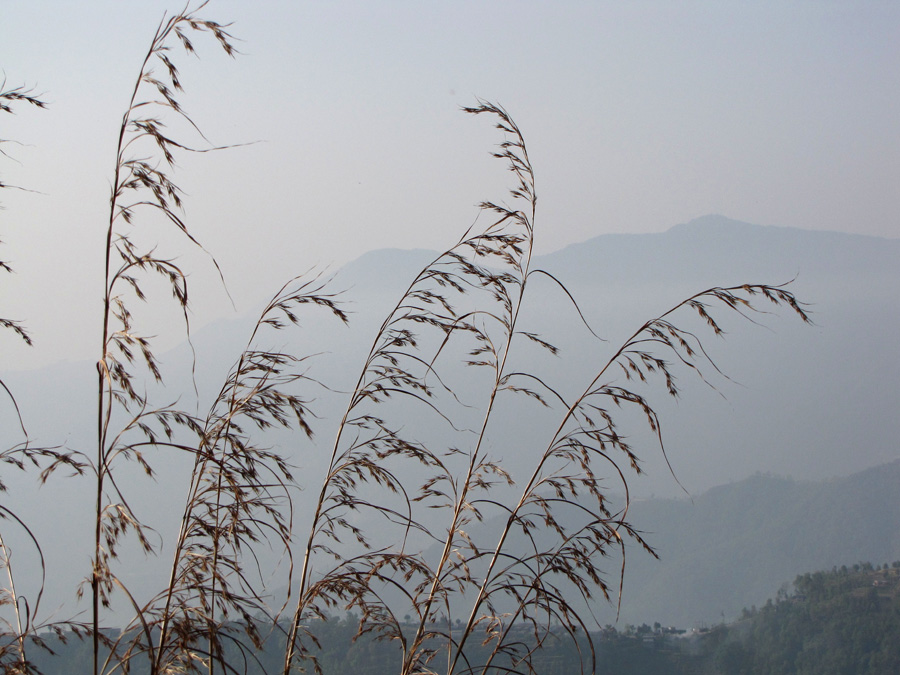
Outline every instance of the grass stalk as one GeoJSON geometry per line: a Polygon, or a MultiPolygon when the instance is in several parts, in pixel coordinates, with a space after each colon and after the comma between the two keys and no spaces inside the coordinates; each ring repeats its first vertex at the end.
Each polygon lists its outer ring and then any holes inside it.
{"type": "MultiPolygon", "coordinates": [[[[707,335],[722,336],[719,312],[735,312],[753,323],[771,306],[810,322],[805,308],[785,286],[753,284],[705,289],[641,325],[573,395],[536,361],[514,366],[524,343],[556,356],[557,347],[522,325],[534,274],[553,281],[587,324],[573,296],[557,278],[532,266],[537,206],[534,172],[522,132],[505,108],[482,100],[464,112],[490,117],[503,137],[494,153],[514,179],[506,200],[482,202],[482,217],[416,275],[377,330],[337,427],[305,539],[294,540],[294,466],[282,450],[262,444],[267,430],[290,429],[304,445],[313,437],[310,387],[321,385],[307,371],[309,356],[267,347],[266,333],[298,324],[298,311],[316,307],[346,323],[347,315],[320,275],[300,276],[283,285],[264,308],[205,416],[153,401],[146,387],[164,384],[152,339],[140,330],[135,313],[149,283],[161,281],[174,298],[190,342],[187,271],[134,235],[158,225],[183,235],[187,245],[207,252],[186,224],[180,189],[171,177],[177,153],[214,150],[223,146],[194,148],[167,132],[166,120],[180,118],[208,142],[178,101],[182,88],[173,49],[192,55],[194,35],[212,36],[230,57],[236,53],[227,26],[198,16],[205,3],[162,18],[141,63],[118,133],[105,239],[101,350],[97,363],[96,448],[91,457],[31,445],[12,392],[0,381],[16,412],[25,441],[0,453],[0,464],[41,464],[43,481],[59,465],[94,473],[92,570],[78,592],[89,586],[93,674],[103,675],[145,668],[150,673],[240,673],[229,651],[250,664],[288,606],[271,607],[260,560],[264,550],[277,551],[287,563],[287,583],[298,588],[279,671],[287,675],[308,663],[321,673],[315,638],[305,625],[341,610],[360,612],[356,633],[394,641],[401,653],[400,674],[535,673],[534,656],[548,638],[564,636],[580,650],[590,625],[590,602],[622,590],[627,540],[654,552],[629,521],[631,475],[641,474],[639,457],[622,427],[621,408],[637,412],[668,463],[660,422],[648,390],[677,398],[676,371],[693,373],[712,386],[707,373],[722,374],[702,346],[707,335]],[[191,459],[190,478],[164,586],[148,600],[135,598],[113,569],[121,548],[132,536],[147,555],[157,551],[119,478],[123,466],[140,467],[150,478],[161,453],[175,453],[191,459]],[[533,465],[502,459],[495,449],[506,439],[498,417],[507,400],[548,410],[547,439],[533,438],[519,456],[533,458],[533,465]],[[131,605],[135,615],[116,639],[104,635],[103,619],[115,595],[131,605]],[[612,476],[624,490],[624,504],[613,504],[604,476],[612,476]],[[608,558],[620,556],[617,582],[607,580],[608,558]],[[298,575],[294,580],[293,543],[303,550],[298,575]],[[476,525],[495,517],[498,531],[476,525]],[[513,629],[525,625],[528,638],[513,629]]],[[[7,575],[0,603],[11,607],[10,644],[0,646],[0,663],[7,672],[34,672],[25,648],[35,634],[43,584],[32,604],[17,594],[8,545],[0,535],[0,562],[7,575]]],[[[0,112],[20,103],[43,107],[40,99],[22,88],[0,87],[0,112]]],[[[24,529],[44,566],[42,549],[24,522],[2,504],[0,514],[24,529]]],[[[18,320],[0,319],[0,326],[30,344],[30,336],[18,320]]],[[[588,639],[581,670],[596,668],[596,652],[588,639]]]]}

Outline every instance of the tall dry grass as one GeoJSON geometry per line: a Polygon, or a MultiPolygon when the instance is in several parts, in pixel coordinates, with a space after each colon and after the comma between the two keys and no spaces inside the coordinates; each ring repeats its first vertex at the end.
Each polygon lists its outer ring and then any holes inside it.
{"type": "MultiPolygon", "coordinates": [[[[681,327],[684,315],[699,317],[709,335],[721,335],[717,311],[737,312],[753,322],[769,305],[809,320],[800,302],[783,286],[751,285],[703,290],[642,325],[600,366],[574,395],[553,383],[552,373],[519,356],[528,345],[554,355],[552,342],[520,324],[529,289],[539,277],[558,285],[562,299],[576,303],[561,281],[532,265],[537,213],[535,175],[522,132],[505,108],[483,101],[464,112],[491,120],[502,138],[494,154],[513,179],[508,196],[481,203],[482,217],[412,280],[376,333],[336,431],[307,530],[294,527],[294,456],[266,446],[260,433],[277,426],[309,438],[315,382],[304,371],[305,355],[268,350],[260,335],[297,324],[298,311],[315,308],[346,322],[339,300],[320,277],[296,278],[270,300],[205,417],[153,399],[145,380],[164,385],[149,330],[137,321],[134,307],[143,302],[173,302],[181,312],[185,334],[190,337],[188,276],[175,259],[141,243],[174,229],[188,246],[206,250],[191,231],[173,169],[180,153],[216,151],[180,104],[179,54],[194,54],[193,39],[213,39],[229,57],[236,53],[228,26],[202,17],[203,4],[163,18],[144,57],[119,129],[105,239],[105,276],[97,386],[96,448],[92,456],[19,446],[1,457],[11,463],[32,459],[87,467],[95,482],[93,566],[79,592],[90,596],[90,620],[62,625],[91,636],[94,673],[239,673],[253,663],[268,633],[282,631],[284,674],[320,666],[310,622],[347,609],[359,612],[359,632],[395,642],[402,657],[401,674],[494,672],[533,673],[533,657],[547,639],[569,638],[577,649],[591,626],[589,606],[597,596],[614,603],[624,570],[626,541],[652,550],[628,520],[630,476],[640,472],[639,455],[619,426],[623,408],[638,412],[665,453],[660,425],[643,384],[677,397],[676,370],[703,374],[717,368],[704,351],[701,335],[681,327]],[[122,549],[135,543],[149,555],[159,548],[120,476],[135,465],[152,477],[156,461],[172,453],[190,457],[191,469],[178,532],[172,534],[171,563],[156,595],[138,599],[117,570],[122,549]],[[501,410],[528,416],[535,405],[553,421],[528,449],[505,449],[501,410]],[[293,598],[273,603],[257,565],[262,548],[279,550],[293,598]],[[106,631],[113,596],[124,598],[134,612],[116,636],[106,631]],[[193,141],[169,135],[173,116],[197,131],[193,141]],[[626,494],[624,505],[610,499],[617,486],[626,494]]],[[[1,557],[10,580],[2,599],[13,607],[18,620],[0,657],[7,672],[30,672],[24,644],[39,637],[14,588],[7,554],[1,557]]],[[[4,91],[4,112],[15,102],[41,103],[20,89],[4,91]]],[[[2,326],[28,340],[22,325],[6,319],[2,326]]],[[[583,653],[583,670],[592,671],[597,655],[583,653]]]]}
{"type": "Polygon", "coordinates": [[[261,645],[256,617],[270,614],[245,567],[253,565],[254,547],[274,544],[289,553],[291,475],[286,458],[254,442],[247,427],[296,426],[309,433],[307,403],[291,389],[303,376],[296,372],[300,357],[257,349],[253,339],[261,328],[279,329],[296,321],[295,308],[305,304],[319,305],[346,320],[346,316],[318,281],[294,280],[281,289],[264,311],[246,349],[230,373],[205,419],[174,406],[155,404],[138,381],[141,374],[163,383],[151,340],[135,323],[132,307],[134,302],[157,301],[145,294],[144,287],[161,281],[182,313],[185,333],[190,337],[188,276],[172,258],[162,256],[156,248],[140,246],[149,228],[174,228],[189,246],[204,248],[191,232],[182,207],[182,192],[171,176],[178,153],[223,150],[209,144],[177,99],[182,90],[175,52],[194,54],[193,39],[212,37],[229,57],[236,54],[228,27],[199,16],[206,4],[162,19],[141,66],[119,130],[107,229],[102,349],[98,365],[97,452],[89,462],[96,479],[94,568],[87,582],[91,593],[94,672],[127,671],[133,661],[153,673],[229,670],[222,645],[227,641],[250,653],[261,645]],[[187,454],[194,459],[190,485],[174,549],[170,575],[162,590],[146,603],[134,597],[114,568],[124,541],[132,536],[147,554],[157,552],[147,525],[132,507],[126,488],[115,478],[127,464],[137,465],[148,475],[154,475],[153,463],[162,450],[187,454]],[[134,617],[116,640],[104,638],[102,612],[109,609],[113,593],[122,593],[134,607],[134,617]],[[197,148],[167,134],[173,115],[197,131],[197,148]],[[246,641],[233,635],[233,620],[240,621],[246,641]],[[109,653],[101,659],[101,642],[109,653]]]}
{"type": "MultiPolygon", "coordinates": [[[[514,181],[506,201],[485,201],[481,206],[488,225],[472,229],[418,274],[379,329],[340,424],[306,543],[283,673],[306,660],[318,669],[314,638],[303,627],[343,607],[360,612],[359,633],[394,641],[403,654],[401,673],[533,672],[532,659],[545,640],[568,636],[575,649],[591,625],[589,606],[595,595],[611,601],[623,575],[626,539],[652,550],[628,521],[628,472],[640,473],[637,454],[619,428],[619,409],[629,407],[638,410],[665,453],[657,414],[635,383],[659,384],[668,395],[677,396],[676,368],[702,373],[717,366],[707,358],[699,336],[676,325],[679,315],[695,313],[713,335],[722,335],[713,307],[759,317],[760,302],[786,308],[808,322],[808,315],[784,287],[761,285],[706,289],[641,325],[572,398],[550,384],[550,373],[514,366],[514,355],[529,343],[555,355],[556,346],[519,325],[527,288],[540,275],[560,284],[562,298],[572,299],[563,285],[543,270],[531,268],[537,202],[534,173],[521,131],[504,108],[482,101],[464,112],[491,118],[503,137],[494,156],[505,163],[514,181]],[[547,444],[522,451],[504,445],[504,428],[497,418],[501,400],[527,416],[531,405],[547,408],[554,417],[547,444]],[[482,387],[480,394],[462,401],[449,383],[460,368],[484,372],[469,379],[482,387]],[[421,426],[411,425],[412,418],[443,426],[453,442],[436,445],[420,441],[421,426]],[[361,531],[354,516],[364,510],[380,517],[375,531],[361,531]],[[614,487],[604,482],[611,474],[626,494],[625,505],[611,506],[614,487]],[[611,552],[620,554],[621,566],[610,583],[607,566],[611,552]],[[494,518],[504,523],[498,532],[479,525],[494,518]],[[427,477],[413,486],[406,477],[425,471],[427,477]],[[533,465],[522,467],[522,459],[536,456],[533,465]],[[435,510],[443,525],[434,528],[435,510]],[[351,553],[361,544],[365,553],[351,553]]],[[[585,667],[592,670],[595,654],[585,655],[585,667]]]]}

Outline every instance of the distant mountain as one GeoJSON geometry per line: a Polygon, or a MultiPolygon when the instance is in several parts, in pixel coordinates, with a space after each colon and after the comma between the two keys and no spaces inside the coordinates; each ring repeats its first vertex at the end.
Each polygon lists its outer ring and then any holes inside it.
{"type": "MultiPolygon", "coordinates": [[[[567,282],[592,324],[614,345],[620,344],[642,320],[662,313],[691,293],[716,285],[791,282],[791,289],[810,306],[815,327],[802,326],[792,319],[767,316],[756,317],[769,328],[760,329],[746,322],[730,322],[726,339],[706,342],[720,366],[737,384],[721,380],[716,383],[724,399],[702,386],[687,389],[678,405],[662,404],[663,422],[674,469],[690,493],[761,471],[817,480],[850,473],[900,457],[900,417],[894,412],[900,399],[900,295],[900,240],[838,233],[752,225],[717,216],[706,216],[657,234],[601,236],[537,259],[536,263],[567,282]]],[[[650,480],[644,493],[674,493],[674,483],[666,478],[665,465],[650,451],[650,480]]],[[[573,318],[541,298],[541,312],[572,327],[573,318]]],[[[697,384],[685,374],[681,384],[697,384]]],[[[583,341],[572,345],[585,350],[583,341]]]]}
{"type": "MultiPolygon", "coordinates": [[[[714,285],[793,282],[790,288],[811,305],[816,326],[809,327],[792,318],[763,315],[751,317],[767,328],[732,318],[725,321],[727,340],[707,339],[707,350],[733,382],[709,369],[716,391],[686,371],[678,375],[684,394],[678,402],[650,393],[661,417],[669,460],[686,492],[698,496],[715,486],[769,471],[801,481],[820,481],[888,463],[899,458],[900,354],[896,337],[900,332],[900,240],[754,225],[708,215],[659,234],[604,235],[535,259],[533,263],[566,284],[592,328],[609,342],[598,342],[583,325],[565,293],[547,276],[531,276],[520,328],[537,332],[563,349],[560,357],[547,357],[539,364],[546,379],[566,396],[582,389],[619,344],[647,319],[661,314],[691,294],[714,285]]],[[[304,395],[315,402],[317,443],[275,433],[266,440],[288,454],[305,489],[295,500],[299,531],[323,469],[335,425],[375,331],[418,269],[437,254],[430,251],[374,251],[345,266],[333,281],[352,311],[350,327],[313,312],[301,313],[301,330],[267,335],[268,346],[318,356],[303,364],[330,389],[310,387],[304,395]]],[[[654,586],[636,554],[629,570],[623,616],[683,623],[727,617],[771,593],[771,579],[783,573],[786,581],[802,569],[750,565],[747,551],[737,547],[717,553],[725,538],[699,538],[702,526],[690,546],[710,549],[710,560],[731,560],[692,577],[692,569],[707,569],[697,558],[654,586]],[[730,596],[729,587],[748,589],[748,582],[716,577],[720,571],[745,567],[767,582],[730,596]],[[707,604],[695,610],[691,605],[651,605],[644,597],[678,596],[682,587],[707,604]],[[720,590],[706,594],[707,583],[720,590]]],[[[92,363],[75,363],[1,375],[16,395],[34,442],[88,450],[93,442],[96,371],[92,363]]],[[[89,557],[90,526],[76,514],[90,512],[90,490],[84,480],[55,478],[42,493],[16,475],[9,498],[26,513],[39,538],[85,564],[68,575],[51,569],[49,597],[67,592],[86,574],[89,557]],[[61,531],[51,509],[43,508],[51,490],[56,504],[65,504],[75,523],[61,531]]],[[[160,356],[168,387],[157,399],[204,412],[243,345],[256,316],[218,322],[194,332],[193,341],[160,356]],[[195,356],[198,402],[190,376],[195,356]]],[[[157,530],[165,537],[173,522],[157,505],[178,502],[184,490],[184,458],[166,456],[156,464],[161,473],[155,481],[133,476],[135,506],[158,517],[157,530]]],[[[491,443],[497,458],[524,463],[547,433],[536,407],[524,413],[504,412],[491,443]]],[[[631,480],[634,493],[644,498],[684,496],[652,438],[637,427],[628,430],[648,476],[631,480]]],[[[644,513],[655,501],[635,504],[634,521],[673,563],[680,555],[666,537],[691,530],[694,515],[679,523],[665,517],[699,512],[700,496],[694,511],[677,501],[644,513]]],[[[783,493],[804,493],[808,484],[757,477],[775,504],[783,493]]],[[[804,535],[770,531],[769,547],[791,550],[804,535]]],[[[0,443],[16,430],[6,405],[0,408],[0,443]]],[[[165,561],[135,564],[135,585],[165,561]]],[[[829,534],[824,538],[851,541],[865,524],[829,534]]],[[[748,521],[773,527],[793,510],[748,521]]],[[[753,488],[731,506],[736,513],[752,502],[753,488]]],[[[524,351],[520,362],[531,364],[532,352],[524,351]]],[[[810,561],[810,570],[834,563],[810,561]]]]}
{"type": "MultiPolygon", "coordinates": [[[[802,573],[870,561],[880,565],[900,560],[900,460],[842,478],[816,482],[796,480],[760,473],[737,482],[716,486],[694,498],[634,500],[626,518],[658,555],[656,559],[634,543],[626,542],[625,571],[620,606],[615,595],[609,604],[598,596],[591,612],[601,624],[654,624],[684,628],[699,628],[737,619],[745,608],[758,607],[802,573]]],[[[468,527],[469,536],[482,548],[492,541],[488,533],[498,531],[506,520],[501,517],[468,527]]],[[[617,592],[622,558],[613,548],[603,568],[609,586],[617,592]]],[[[532,547],[516,535],[509,539],[509,552],[526,552],[532,547]]],[[[622,497],[613,495],[611,504],[621,504],[622,497]]],[[[532,535],[540,547],[543,536],[538,533],[532,535]]]]}
{"type": "MultiPolygon", "coordinates": [[[[604,235],[534,259],[533,267],[545,269],[567,285],[593,328],[609,342],[600,344],[585,330],[567,297],[545,276],[532,277],[521,326],[537,331],[562,348],[562,357],[548,364],[550,381],[572,392],[585,384],[585,377],[645,320],[660,314],[691,294],[715,285],[788,282],[798,297],[809,303],[816,326],[808,327],[789,317],[757,316],[764,329],[743,321],[726,321],[727,339],[705,341],[718,365],[736,382],[716,379],[721,396],[684,372],[679,380],[686,392],[677,405],[657,396],[673,467],[691,493],[767,470],[801,479],[825,479],[896,459],[900,454],[900,417],[894,413],[900,397],[900,349],[895,335],[900,334],[900,240],[750,224],[708,215],[658,234],[604,235]]],[[[375,330],[417,271],[437,254],[430,251],[373,250],[339,271],[333,282],[352,315],[349,328],[318,314],[301,314],[302,330],[271,336],[274,345],[320,355],[310,365],[332,387],[350,387],[375,330]]],[[[77,442],[92,435],[91,392],[95,385],[92,364],[61,364],[38,371],[9,373],[3,378],[17,394],[33,436],[45,443],[77,442]],[[42,412],[52,408],[52,419],[42,412]]],[[[168,376],[169,400],[192,399],[191,361],[195,352],[202,411],[240,350],[255,317],[248,316],[207,326],[193,334],[194,352],[185,344],[161,357],[168,376]]],[[[650,477],[637,486],[642,493],[676,495],[679,491],[660,456],[651,447],[643,454],[650,477]]],[[[320,410],[319,433],[327,438],[337,408],[320,410]]]]}
{"type": "Polygon", "coordinates": [[[541,262],[556,269],[567,271],[567,278],[591,285],[619,284],[623,282],[652,283],[698,284],[703,287],[762,281],[755,275],[763,275],[767,283],[784,282],[796,277],[801,284],[809,274],[817,280],[822,277],[838,277],[855,282],[879,279],[896,267],[900,253],[900,240],[836,232],[803,230],[798,228],[754,225],[717,215],[708,215],[673,227],[659,234],[624,234],[602,235],[543,257],[541,262]],[[772,278],[786,273],[790,276],[783,278],[772,278]]]}
{"type": "Polygon", "coordinates": [[[762,474],[711,489],[693,500],[646,500],[635,503],[630,513],[631,521],[641,529],[660,557],[659,561],[636,549],[628,554],[620,621],[634,623],[658,621],[666,625],[695,626],[735,619],[744,607],[761,606],[783,584],[791,583],[798,574],[867,561],[884,565],[900,559],[900,460],[843,478],[820,482],[803,482],[762,474]]]}

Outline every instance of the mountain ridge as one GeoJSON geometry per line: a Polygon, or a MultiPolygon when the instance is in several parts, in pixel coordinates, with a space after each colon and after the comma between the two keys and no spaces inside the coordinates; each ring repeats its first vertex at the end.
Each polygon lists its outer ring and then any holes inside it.
{"type": "Polygon", "coordinates": [[[842,477],[821,481],[802,481],[760,473],[737,482],[714,487],[692,500],[643,500],[632,505],[631,518],[657,550],[659,561],[635,552],[629,558],[623,594],[622,620],[634,623],[655,618],[663,623],[685,626],[736,618],[742,609],[764,603],[780,585],[792,581],[797,574],[867,561],[886,562],[900,559],[900,464],[899,460],[842,477]]]}
{"type": "MultiPolygon", "coordinates": [[[[539,333],[562,348],[560,356],[546,357],[546,377],[564,393],[579,388],[620,342],[644,322],[705,287],[733,283],[786,281],[801,273],[792,286],[801,300],[813,302],[814,328],[786,318],[760,316],[767,329],[731,319],[726,325],[728,340],[708,339],[708,351],[731,379],[717,378],[716,391],[686,372],[678,376],[685,395],[675,402],[662,394],[652,399],[661,417],[668,456],[679,480],[691,494],[702,495],[710,487],[772,471],[800,480],[819,481],[886,464],[898,458],[900,369],[895,336],[900,330],[896,289],[900,287],[900,241],[860,235],[846,238],[772,226],[749,226],[754,246],[740,246],[740,222],[723,225],[719,236],[677,234],[601,235],[570,251],[538,256],[535,261],[568,285],[590,325],[609,342],[601,343],[584,328],[568,297],[540,276],[533,276],[520,327],[539,333]],[[612,245],[627,239],[629,246],[612,245]]],[[[301,315],[302,330],[272,334],[263,339],[294,353],[320,355],[305,364],[333,390],[316,389],[305,395],[317,403],[314,427],[321,445],[274,433],[264,442],[285,449],[307,488],[315,487],[344,402],[375,331],[421,264],[437,254],[420,249],[412,253],[396,250],[369,253],[336,274],[333,285],[354,302],[350,327],[309,314],[301,315]]],[[[97,384],[94,364],[83,362],[2,374],[16,396],[35,444],[90,449],[96,420],[91,391],[97,384]]],[[[160,400],[204,411],[246,339],[249,315],[193,330],[193,350],[187,343],[159,355],[169,387],[160,400]],[[195,372],[201,400],[194,402],[191,372],[195,372]]],[[[45,515],[45,494],[21,483],[10,498],[18,500],[41,541],[54,540],[87,561],[88,553],[77,546],[87,539],[73,527],[61,533],[53,518],[45,515]]],[[[647,475],[632,478],[632,491],[638,497],[679,495],[680,489],[652,437],[632,436],[647,475]]],[[[496,429],[499,459],[512,448],[532,450],[538,441],[529,415],[502,418],[506,427],[496,429]]],[[[158,483],[138,483],[136,504],[151,509],[160,501],[180,500],[181,477],[168,481],[165,474],[176,470],[165,458],[158,483]]],[[[55,499],[70,506],[72,516],[90,511],[84,479],[51,478],[55,499]]],[[[653,514],[634,523],[649,531],[678,530],[653,514]]],[[[710,612],[739,611],[741,600],[728,597],[710,612]]],[[[305,501],[316,489],[306,490],[297,496],[298,514],[304,514],[305,501]]],[[[0,441],[16,428],[0,419],[0,441]]],[[[69,590],[76,584],[60,576],[49,581],[69,590]]],[[[782,546],[794,545],[781,532],[772,532],[782,546]]],[[[717,228],[714,216],[694,226],[717,228]]],[[[161,522],[159,531],[168,532],[169,523],[161,522]]]]}

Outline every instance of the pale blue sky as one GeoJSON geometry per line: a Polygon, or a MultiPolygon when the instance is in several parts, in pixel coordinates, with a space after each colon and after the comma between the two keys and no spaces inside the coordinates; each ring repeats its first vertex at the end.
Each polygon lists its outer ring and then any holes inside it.
{"type": "MultiPolygon", "coordinates": [[[[474,219],[479,201],[502,198],[507,174],[487,154],[500,139],[485,121],[458,112],[478,96],[504,104],[523,129],[537,173],[539,253],[608,232],[652,232],[713,212],[749,222],[897,237],[900,231],[900,6],[893,2],[330,2],[213,0],[203,14],[232,27],[244,54],[234,61],[208,48],[200,60],[179,56],[189,111],[214,143],[261,142],[218,154],[184,158],[176,175],[189,194],[187,220],[220,261],[239,311],[247,311],[288,277],[318,263],[340,265],[375,247],[445,247],[474,219]]],[[[9,358],[27,366],[59,359],[96,358],[93,330],[101,296],[103,234],[117,128],[144,52],[163,11],[183,6],[158,0],[69,2],[6,0],[0,10],[0,65],[10,86],[31,86],[51,104],[47,111],[23,109],[0,120],[0,135],[26,144],[9,149],[18,163],[2,159],[2,180],[42,193],[5,192],[0,216],[1,258],[13,262],[18,275],[1,279],[2,315],[28,321],[39,347],[29,351],[3,343],[9,358]]],[[[181,255],[193,270],[198,324],[234,312],[202,257],[181,255]]]]}

